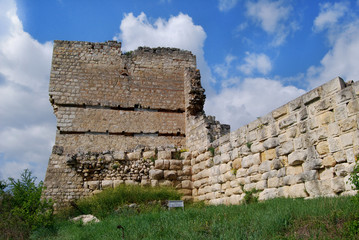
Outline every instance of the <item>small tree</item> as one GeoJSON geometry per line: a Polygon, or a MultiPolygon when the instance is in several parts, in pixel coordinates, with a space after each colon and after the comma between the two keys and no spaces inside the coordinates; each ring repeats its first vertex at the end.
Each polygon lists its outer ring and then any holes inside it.
{"type": "Polygon", "coordinates": [[[41,194],[43,187],[43,183],[36,184],[36,177],[33,177],[31,172],[27,168],[21,175],[20,179],[16,180],[12,178],[8,178],[8,183],[4,181],[0,180],[0,239],[26,239],[29,235],[31,231],[41,226],[48,226],[52,224],[53,209],[51,202],[45,200],[41,200],[41,194]]]}

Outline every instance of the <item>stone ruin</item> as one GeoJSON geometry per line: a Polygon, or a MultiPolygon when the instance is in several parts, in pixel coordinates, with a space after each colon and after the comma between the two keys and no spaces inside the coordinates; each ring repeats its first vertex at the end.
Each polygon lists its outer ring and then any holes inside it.
{"type": "Polygon", "coordinates": [[[281,197],[308,197],[350,195],[356,194],[348,180],[355,164],[355,157],[359,152],[359,82],[345,82],[338,77],[244,126],[231,133],[229,126],[221,124],[211,116],[206,116],[203,110],[205,99],[204,90],[201,85],[199,72],[196,68],[196,57],[190,52],[172,48],[153,48],[141,47],[132,52],[121,53],[121,43],[114,41],[99,43],[68,41],[55,41],[54,46],[49,91],[50,98],[57,120],[56,140],[49,161],[44,186],[43,197],[54,199],[56,208],[67,205],[72,201],[121,184],[134,184],[158,186],[173,186],[183,193],[184,199],[203,200],[210,204],[241,204],[247,191],[255,189],[260,200],[281,197]]]}

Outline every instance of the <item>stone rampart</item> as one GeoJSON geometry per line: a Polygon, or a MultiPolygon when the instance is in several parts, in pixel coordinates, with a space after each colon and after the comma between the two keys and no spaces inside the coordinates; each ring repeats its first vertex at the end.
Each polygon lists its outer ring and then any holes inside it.
{"type": "Polygon", "coordinates": [[[46,188],[43,193],[44,197],[53,199],[58,207],[63,206],[74,200],[120,184],[136,184],[158,186],[173,186],[181,191],[186,199],[203,200],[211,204],[240,204],[246,194],[255,194],[262,200],[278,197],[308,197],[350,195],[355,193],[348,182],[349,175],[355,164],[355,157],[359,152],[359,82],[347,83],[338,77],[244,126],[231,133],[229,126],[221,124],[211,116],[206,116],[203,110],[205,98],[194,56],[190,52],[169,48],[142,48],[123,54],[120,43],[112,41],[101,43],[55,41],[49,89],[50,98],[57,120],[57,131],[55,143],[49,162],[44,184],[46,188]]]}
{"type": "Polygon", "coordinates": [[[259,201],[277,197],[308,197],[350,195],[354,193],[348,180],[355,164],[355,157],[359,152],[359,133],[358,129],[359,103],[359,82],[346,84],[341,78],[337,78],[313,90],[239,129],[222,137],[203,148],[192,151],[192,161],[193,199],[207,201],[212,204],[239,204],[250,191],[259,195],[259,201]]]}

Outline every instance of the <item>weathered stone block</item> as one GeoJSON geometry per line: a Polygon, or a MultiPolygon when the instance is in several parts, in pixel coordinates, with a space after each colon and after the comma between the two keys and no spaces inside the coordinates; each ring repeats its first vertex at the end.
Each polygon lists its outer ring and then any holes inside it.
{"type": "Polygon", "coordinates": [[[234,169],[238,169],[241,168],[241,164],[242,160],[241,158],[237,158],[233,161],[232,166],[234,169]]]}
{"type": "Polygon", "coordinates": [[[327,154],[329,151],[329,147],[328,142],[324,141],[325,142],[320,142],[317,146],[316,148],[318,153],[321,155],[327,154]]]}
{"type": "Polygon", "coordinates": [[[340,177],[336,177],[336,178],[331,179],[331,186],[334,192],[337,193],[337,194],[342,192],[345,191],[345,186],[344,179],[340,177]]]}
{"type": "Polygon", "coordinates": [[[164,150],[166,151],[158,151],[158,159],[170,159],[172,158],[172,154],[171,151],[170,151],[164,150]]]}
{"type": "Polygon", "coordinates": [[[163,170],[164,178],[164,179],[171,180],[176,180],[177,178],[177,172],[174,170],[165,170],[164,172],[163,170]]]}
{"type": "MultiPolygon", "coordinates": [[[[170,160],[170,168],[168,169],[173,170],[181,170],[182,168],[182,160],[170,160]]],[[[205,165],[201,163],[202,164],[199,164],[202,170],[205,167],[201,165],[205,165]]]]}
{"type": "Polygon", "coordinates": [[[272,199],[278,197],[278,189],[276,188],[269,188],[265,189],[261,192],[259,194],[258,200],[261,201],[272,199]]]}
{"type": "Polygon", "coordinates": [[[297,122],[297,118],[295,114],[291,115],[288,117],[280,121],[278,125],[279,129],[283,129],[297,122]]]}
{"type": "Polygon", "coordinates": [[[263,144],[263,145],[265,149],[269,149],[277,147],[279,144],[279,139],[277,138],[270,138],[266,140],[265,140],[263,144]]]}
{"type": "Polygon", "coordinates": [[[331,155],[324,157],[322,162],[324,167],[332,167],[336,165],[336,161],[332,155],[331,155]]]}
{"type": "Polygon", "coordinates": [[[272,115],[274,119],[278,119],[278,118],[287,114],[287,106],[285,105],[277,109],[272,112],[272,115]]]}
{"type": "Polygon", "coordinates": [[[306,191],[304,183],[299,184],[293,185],[289,187],[289,197],[296,198],[300,198],[304,197],[304,198],[308,196],[307,192],[306,191]]]}
{"type": "Polygon", "coordinates": [[[287,167],[286,168],[286,174],[289,175],[295,175],[299,174],[303,172],[303,170],[302,166],[289,166],[287,167]]]}
{"type": "Polygon", "coordinates": [[[288,164],[292,166],[296,165],[301,164],[306,160],[307,156],[307,151],[303,150],[297,150],[299,151],[295,151],[288,155],[288,164]]]}
{"type": "Polygon", "coordinates": [[[272,159],[276,158],[277,154],[276,156],[276,149],[272,148],[274,149],[269,149],[261,153],[260,152],[261,161],[263,162],[268,160],[272,160],[272,159]]]}
{"type": "Polygon", "coordinates": [[[149,172],[150,179],[157,180],[163,179],[163,170],[155,169],[151,169],[149,172]]]}
{"type": "Polygon", "coordinates": [[[286,142],[285,142],[278,147],[277,148],[277,152],[278,156],[287,155],[294,151],[293,141],[288,141],[286,142]]]}

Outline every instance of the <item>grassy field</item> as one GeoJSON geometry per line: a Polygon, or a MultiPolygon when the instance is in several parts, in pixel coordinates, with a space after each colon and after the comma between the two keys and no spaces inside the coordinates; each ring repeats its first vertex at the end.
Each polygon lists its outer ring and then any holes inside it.
{"type": "Polygon", "coordinates": [[[168,211],[159,204],[146,204],[147,199],[141,202],[134,208],[125,207],[122,205],[130,202],[122,201],[121,207],[114,211],[114,204],[110,212],[107,206],[105,211],[101,211],[101,196],[96,199],[87,199],[86,204],[79,202],[79,207],[88,212],[93,211],[89,205],[98,206],[94,208],[100,216],[101,223],[93,223],[86,225],[71,222],[65,219],[69,216],[69,212],[60,214],[53,227],[39,229],[31,235],[31,239],[72,239],[76,240],[105,239],[122,239],[122,231],[116,227],[120,224],[125,230],[125,239],[258,239],[359,239],[358,230],[359,224],[359,206],[351,197],[331,198],[321,198],[309,200],[297,199],[276,199],[264,202],[247,204],[236,206],[206,206],[200,203],[194,204],[186,204],[185,210],[179,209],[168,211]]]}

